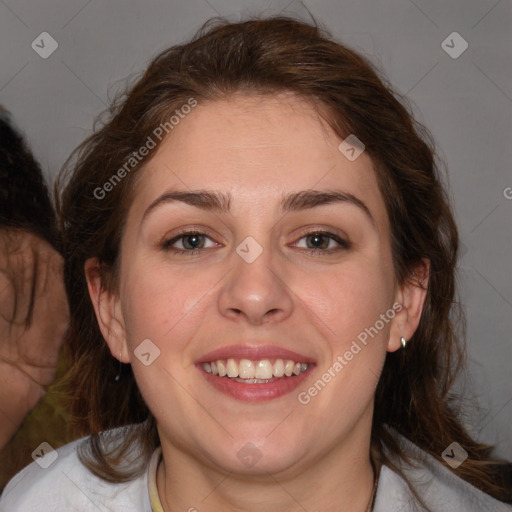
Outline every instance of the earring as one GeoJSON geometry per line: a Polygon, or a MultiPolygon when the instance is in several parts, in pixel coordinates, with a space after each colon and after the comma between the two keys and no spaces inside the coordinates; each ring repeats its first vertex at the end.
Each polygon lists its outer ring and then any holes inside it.
{"type": "Polygon", "coordinates": [[[116,374],[115,380],[116,382],[119,381],[120,377],[121,369],[121,354],[120,352],[119,363],[119,368],[117,376],[116,374]]]}
{"type": "Polygon", "coordinates": [[[404,337],[401,337],[400,340],[401,343],[403,348],[405,349],[407,342],[404,337]]]}

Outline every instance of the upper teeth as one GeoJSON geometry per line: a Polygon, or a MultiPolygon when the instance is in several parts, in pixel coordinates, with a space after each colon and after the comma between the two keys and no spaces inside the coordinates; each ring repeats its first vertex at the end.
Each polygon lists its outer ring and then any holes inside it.
{"type": "Polygon", "coordinates": [[[235,359],[231,358],[226,360],[220,360],[203,363],[203,369],[207,372],[222,377],[226,376],[231,378],[254,379],[268,380],[274,377],[278,377],[297,375],[306,371],[309,367],[308,363],[300,363],[290,360],[276,359],[273,364],[267,359],[257,361],[253,361],[246,359],[241,359],[238,363],[235,359]]]}

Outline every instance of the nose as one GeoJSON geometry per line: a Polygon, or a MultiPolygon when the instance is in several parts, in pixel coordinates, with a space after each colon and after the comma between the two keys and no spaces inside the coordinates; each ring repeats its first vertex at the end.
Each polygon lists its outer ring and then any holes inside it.
{"type": "Polygon", "coordinates": [[[281,322],[291,315],[294,303],[289,274],[283,265],[278,265],[277,257],[271,254],[271,249],[264,248],[262,253],[253,261],[245,259],[235,252],[232,256],[233,260],[232,271],[228,273],[218,299],[220,313],[227,318],[239,321],[243,320],[252,325],[259,325],[271,322],[281,322]]]}

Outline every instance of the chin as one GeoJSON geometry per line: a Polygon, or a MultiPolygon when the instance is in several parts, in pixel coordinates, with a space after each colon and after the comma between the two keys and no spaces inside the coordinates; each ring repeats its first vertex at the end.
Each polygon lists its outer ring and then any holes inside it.
{"type": "Polygon", "coordinates": [[[268,477],[269,474],[276,474],[286,472],[298,464],[304,464],[304,443],[299,439],[294,440],[289,437],[285,441],[281,436],[271,440],[262,436],[242,439],[238,438],[230,444],[230,448],[210,452],[210,460],[222,471],[240,475],[268,477]]]}

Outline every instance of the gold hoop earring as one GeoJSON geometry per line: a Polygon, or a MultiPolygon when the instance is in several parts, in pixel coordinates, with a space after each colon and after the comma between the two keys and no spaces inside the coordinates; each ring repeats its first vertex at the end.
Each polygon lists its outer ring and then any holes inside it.
{"type": "Polygon", "coordinates": [[[404,337],[401,337],[400,340],[402,347],[405,349],[407,342],[404,337]]]}

